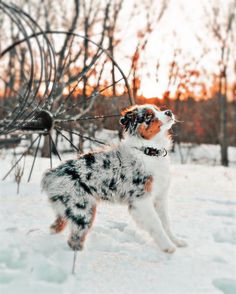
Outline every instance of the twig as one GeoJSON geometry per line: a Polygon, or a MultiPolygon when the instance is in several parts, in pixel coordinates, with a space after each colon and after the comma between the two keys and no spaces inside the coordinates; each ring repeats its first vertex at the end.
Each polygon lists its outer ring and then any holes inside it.
{"type": "Polygon", "coordinates": [[[77,251],[75,249],[74,254],[72,268],[72,274],[75,275],[75,268],[77,255],[77,251]]]}
{"type": "Polygon", "coordinates": [[[36,231],[37,231],[41,230],[38,228],[34,228],[36,229],[31,229],[25,234],[28,235],[36,231]]]}

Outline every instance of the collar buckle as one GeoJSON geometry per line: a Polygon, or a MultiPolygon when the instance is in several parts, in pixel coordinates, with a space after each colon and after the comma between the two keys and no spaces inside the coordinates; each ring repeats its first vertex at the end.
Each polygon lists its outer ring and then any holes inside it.
{"type": "Polygon", "coordinates": [[[151,156],[155,156],[159,157],[161,156],[165,157],[167,155],[167,151],[164,147],[163,149],[158,149],[150,147],[145,147],[143,151],[145,155],[151,156]]]}

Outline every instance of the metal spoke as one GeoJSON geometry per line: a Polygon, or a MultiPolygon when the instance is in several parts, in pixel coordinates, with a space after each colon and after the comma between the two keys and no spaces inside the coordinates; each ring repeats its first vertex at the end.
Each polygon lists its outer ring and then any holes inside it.
{"type": "Polygon", "coordinates": [[[50,157],[50,167],[52,170],[52,140],[50,135],[49,138],[49,143],[50,157]]]}
{"type": "Polygon", "coordinates": [[[53,146],[55,150],[56,154],[58,157],[61,162],[61,158],[59,153],[54,142],[50,133],[49,134],[50,138],[53,146]]]}
{"type": "Polygon", "coordinates": [[[28,180],[29,183],[33,170],[36,159],[40,144],[42,135],[39,135],[39,139],[38,144],[36,148],[36,149],[33,161],[29,175],[28,180]]]}
{"type": "Polygon", "coordinates": [[[74,149],[78,151],[79,153],[80,151],[72,142],[72,141],[67,138],[60,130],[56,129],[60,135],[68,141],[71,145],[72,147],[73,145],[74,149]]]}
{"type": "Polygon", "coordinates": [[[7,173],[2,179],[3,180],[5,180],[7,177],[17,165],[23,157],[23,156],[27,154],[30,149],[31,149],[34,144],[38,139],[40,135],[38,136],[37,137],[35,140],[34,139],[30,146],[25,150],[27,151],[24,151],[20,157],[16,162],[7,173]]]}
{"type": "Polygon", "coordinates": [[[109,144],[101,141],[94,138],[89,137],[78,133],[64,128],[63,129],[61,128],[63,131],[76,135],[80,137],[91,141],[99,144],[109,146],[109,144]]]}

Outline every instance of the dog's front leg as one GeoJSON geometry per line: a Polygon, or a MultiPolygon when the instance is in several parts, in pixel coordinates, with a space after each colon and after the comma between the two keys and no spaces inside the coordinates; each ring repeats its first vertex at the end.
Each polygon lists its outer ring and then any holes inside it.
{"type": "Polygon", "coordinates": [[[162,250],[167,253],[173,253],[176,249],[174,245],[169,238],[164,230],[160,219],[155,210],[153,203],[149,197],[144,199],[139,199],[135,201],[130,205],[129,209],[130,213],[136,222],[151,235],[162,250]]]}
{"type": "Polygon", "coordinates": [[[168,213],[168,202],[167,195],[164,196],[167,196],[160,199],[160,198],[155,199],[154,204],[156,211],[161,220],[163,227],[171,240],[177,247],[183,247],[187,246],[187,245],[186,241],[183,240],[176,237],[172,232],[170,226],[170,221],[168,213]]]}

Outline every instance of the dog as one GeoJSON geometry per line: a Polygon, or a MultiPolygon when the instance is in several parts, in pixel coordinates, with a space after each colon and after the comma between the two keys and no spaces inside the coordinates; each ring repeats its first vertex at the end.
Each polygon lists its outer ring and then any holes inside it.
{"type": "Polygon", "coordinates": [[[163,252],[173,253],[177,247],[182,247],[187,245],[185,241],[176,237],[171,231],[168,213],[168,202],[167,195],[170,182],[170,163],[167,151],[171,144],[169,131],[175,121],[175,115],[169,110],[162,111],[154,105],[135,105],[128,108],[121,113],[120,123],[124,130],[124,139],[116,146],[99,151],[82,154],[78,159],[70,160],[46,172],[42,179],[41,186],[48,196],[56,215],[56,220],[50,227],[52,233],[60,233],[69,222],[71,233],[67,244],[74,250],[82,250],[86,236],[94,221],[96,212],[96,207],[99,200],[122,203],[127,204],[129,211],[136,223],[149,233],[163,252]]]}

